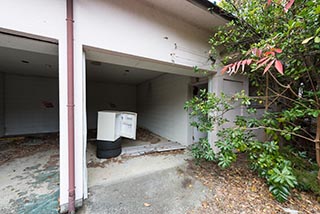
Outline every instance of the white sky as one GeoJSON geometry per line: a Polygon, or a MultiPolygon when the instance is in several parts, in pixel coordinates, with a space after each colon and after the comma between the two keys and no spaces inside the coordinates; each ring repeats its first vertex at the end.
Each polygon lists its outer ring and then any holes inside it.
{"type": "Polygon", "coordinates": [[[221,0],[209,0],[207,1],[219,3],[221,0]]]}

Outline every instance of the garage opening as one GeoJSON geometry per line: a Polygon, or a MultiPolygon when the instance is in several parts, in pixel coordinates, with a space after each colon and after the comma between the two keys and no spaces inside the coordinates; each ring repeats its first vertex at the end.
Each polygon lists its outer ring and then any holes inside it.
{"type": "Polygon", "coordinates": [[[122,155],[131,155],[170,150],[181,149],[185,148],[188,144],[188,123],[187,112],[184,111],[183,106],[189,95],[189,90],[191,78],[187,76],[166,73],[113,64],[87,60],[86,64],[87,72],[87,122],[89,141],[95,142],[97,134],[97,126],[98,112],[105,110],[116,112],[132,112],[137,113],[137,126],[135,139],[122,138],[122,155]]]}
{"type": "Polygon", "coordinates": [[[58,211],[59,183],[59,97],[58,70],[58,47],[57,43],[44,41],[0,33],[0,169],[1,173],[0,182],[1,199],[0,200],[0,209],[2,213],[9,213],[13,212],[18,213],[54,213],[58,211]]]}

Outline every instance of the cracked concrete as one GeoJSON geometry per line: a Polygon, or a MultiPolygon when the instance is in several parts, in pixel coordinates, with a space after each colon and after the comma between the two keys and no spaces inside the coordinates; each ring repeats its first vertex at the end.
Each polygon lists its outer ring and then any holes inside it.
{"type": "MultiPolygon", "coordinates": [[[[49,147],[46,151],[40,150],[31,154],[29,153],[25,156],[21,155],[17,158],[11,159],[0,165],[0,189],[1,193],[0,204],[0,212],[4,214],[9,213],[29,213],[33,214],[44,213],[49,214],[54,213],[58,213],[59,181],[59,152],[58,147],[49,147]]],[[[24,146],[29,146],[27,140],[25,144],[22,142],[19,146],[13,149],[20,150],[16,152],[23,152],[24,146]]]]}

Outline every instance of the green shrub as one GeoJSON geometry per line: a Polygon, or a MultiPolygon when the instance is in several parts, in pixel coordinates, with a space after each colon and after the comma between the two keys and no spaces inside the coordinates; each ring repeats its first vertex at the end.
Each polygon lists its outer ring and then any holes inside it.
{"type": "Polygon", "coordinates": [[[199,160],[203,159],[207,161],[214,161],[216,160],[214,152],[209,144],[207,139],[203,138],[201,138],[199,142],[195,144],[193,144],[191,150],[192,154],[195,159],[199,160]]]}
{"type": "MultiPolygon", "coordinates": [[[[257,141],[250,127],[257,125],[257,119],[248,117],[237,116],[233,126],[226,128],[221,128],[217,130],[217,134],[218,140],[214,143],[219,152],[214,153],[207,139],[201,139],[199,143],[193,145],[192,150],[193,156],[197,159],[203,159],[207,161],[214,161],[222,168],[228,168],[237,158],[238,152],[246,152],[253,170],[257,171],[260,176],[266,179],[270,191],[277,200],[281,202],[285,202],[290,194],[291,189],[297,185],[297,181],[293,171],[291,162],[281,155],[278,144],[276,140],[264,142],[257,141]]],[[[215,127],[224,125],[228,121],[224,116],[225,113],[232,109],[235,102],[241,101],[243,105],[250,105],[250,100],[243,92],[230,97],[223,94],[220,96],[202,91],[200,97],[195,97],[186,103],[185,109],[189,110],[190,117],[197,119],[191,125],[198,128],[201,127],[200,131],[212,131],[215,127]]],[[[249,109],[248,114],[255,110],[249,109]]]]}
{"type": "Polygon", "coordinates": [[[306,152],[302,152],[297,150],[292,147],[288,146],[286,146],[280,149],[284,157],[292,162],[293,174],[296,176],[298,185],[297,184],[297,189],[304,191],[312,192],[319,197],[320,195],[320,187],[317,179],[318,171],[318,165],[311,159],[307,157],[306,152]]]}

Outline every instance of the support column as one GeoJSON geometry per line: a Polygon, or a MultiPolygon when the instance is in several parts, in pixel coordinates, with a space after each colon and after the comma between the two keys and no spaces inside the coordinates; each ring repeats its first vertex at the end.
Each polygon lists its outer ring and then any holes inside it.
{"type": "Polygon", "coordinates": [[[4,73],[0,72],[0,137],[4,136],[5,134],[5,105],[4,107],[5,101],[5,84],[4,73]]]}

